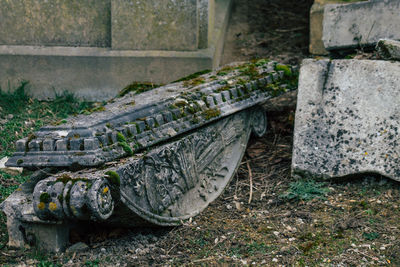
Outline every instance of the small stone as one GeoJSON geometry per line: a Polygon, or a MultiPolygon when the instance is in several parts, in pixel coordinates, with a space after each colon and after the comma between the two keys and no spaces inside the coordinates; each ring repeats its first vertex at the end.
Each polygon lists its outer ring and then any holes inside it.
{"type": "Polygon", "coordinates": [[[14,115],[12,114],[8,114],[6,117],[6,119],[10,120],[13,119],[14,115]]]}
{"type": "Polygon", "coordinates": [[[68,248],[67,248],[66,252],[69,253],[78,252],[83,251],[89,248],[86,244],[82,242],[77,242],[79,243],[76,243],[68,248]]]}
{"type": "Polygon", "coordinates": [[[104,248],[99,249],[101,250],[101,252],[105,253],[106,251],[106,249],[104,248]]]}
{"type": "Polygon", "coordinates": [[[274,262],[278,262],[278,259],[277,258],[273,258],[272,261],[274,262]]]}

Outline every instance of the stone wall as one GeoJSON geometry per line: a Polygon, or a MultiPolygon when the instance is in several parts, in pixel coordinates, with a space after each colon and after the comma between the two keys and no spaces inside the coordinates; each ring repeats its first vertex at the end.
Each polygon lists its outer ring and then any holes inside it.
{"type": "Polygon", "coordinates": [[[111,17],[111,0],[94,1],[92,0],[50,0],[46,1],[32,0],[0,0],[0,44],[5,45],[30,45],[53,46],[77,46],[106,47],[111,45],[110,25],[111,17]]]}
{"type": "Polygon", "coordinates": [[[168,83],[190,74],[207,69],[214,69],[219,65],[232,4],[232,0],[106,0],[102,1],[86,0],[0,0],[0,89],[12,91],[24,81],[29,81],[27,89],[30,95],[40,98],[51,98],[64,91],[69,91],[79,97],[91,100],[104,100],[114,96],[123,88],[133,82],[141,82],[168,83]]]}

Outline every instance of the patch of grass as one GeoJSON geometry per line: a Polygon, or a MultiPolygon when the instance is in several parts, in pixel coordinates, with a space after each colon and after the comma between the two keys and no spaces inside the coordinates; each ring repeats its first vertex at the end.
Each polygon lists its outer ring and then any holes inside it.
{"type": "Polygon", "coordinates": [[[311,200],[315,198],[324,199],[327,193],[330,191],[329,188],[325,187],[326,183],[320,183],[313,180],[300,180],[295,182],[290,183],[289,188],[284,194],[280,195],[281,199],[292,200],[298,200],[296,201],[302,200],[307,201],[311,200]]]}
{"type": "Polygon", "coordinates": [[[87,261],[85,262],[85,266],[94,267],[100,266],[99,265],[100,261],[98,260],[94,260],[92,261],[87,261]]]}
{"type": "Polygon", "coordinates": [[[368,233],[364,232],[363,235],[363,237],[367,240],[371,241],[376,239],[380,237],[380,234],[376,232],[372,232],[368,233]]]}
{"type": "Polygon", "coordinates": [[[0,124],[0,158],[11,155],[15,150],[15,143],[17,140],[27,136],[41,127],[46,124],[61,122],[70,115],[79,114],[93,106],[93,102],[78,101],[71,93],[64,93],[60,95],[56,95],[55,99],[48,101],[41,101],[31,98],[27,95],[25,90],[28,85],[28,82],[23,82],[17,89],[12,92],[5,92],[0,90],[0,118],[5,118],[4,124],[0,124]],[[12,114],[12,118],[8,118],[9,114],[12,114]]]}

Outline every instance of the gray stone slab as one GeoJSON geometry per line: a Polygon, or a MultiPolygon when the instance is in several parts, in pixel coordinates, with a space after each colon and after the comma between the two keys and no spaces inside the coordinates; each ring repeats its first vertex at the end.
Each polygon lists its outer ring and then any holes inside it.
{"type": "Polygon", "coordinates": [[[398,141],[400,126],[400,63],[396,62],[361,60],[323,60],[319,61],[311,60],[304,60],[300,72],[298,97],[296,113],[292,170],[294,175],[310,176],[332,178],[364,173],[377,173],[391,178],[400,181],[400,148],[398,141]]]}
{"type": "Polygon", "coordinates": [[[353,48],[361,46],[374,46],[381,38],[400,40],[400,34],[399,28],[400,22],[400,1],[396,0],[374,0],[374,1],[346,4],[340,4],[326,5],[324,13],[323,30],[323,35],[322,39],[327,50],[333,50],[353,48]]]}
{"type": "Polygon", "coordinates": [[[394,60],[400,60],[400,42],[398,41],[390,40],[382,39],[384,40],[380,40],[377,45],[377,49],[380,56],[385,59],[394,60]]]}
{"type": "Polygon", "coordinates": [[[111,0],[100,1],[82,0],[73,0],[69,1],[59,0],[44,1],[30,0],[7,1],[3,0],[0,3],[0,44],[5,45],[37,45],[60,46],[85,46],[108,47],[111,43],[110,23],[111,9],[111,0]]]}
{"type": "Polygon", "coordinates": [[[177,51],[198,49],[198,38],[199,28],[198,19],[197,0],[113,0],[112,3],[112,49],[131,50],[173,50],[177,51]]]}

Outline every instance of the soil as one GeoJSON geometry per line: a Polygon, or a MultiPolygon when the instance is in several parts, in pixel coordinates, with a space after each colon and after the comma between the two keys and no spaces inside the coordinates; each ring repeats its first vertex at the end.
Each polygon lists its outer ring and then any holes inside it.
{"type": "MultiPolygon", "coordinates": [[[[400,265],[400,224],[398,219],[400,215],[399,184],[385,178],[369,175],[340,181],[308,182],[323,193],[310,199],[293,190],[296,181],[290,174],[295,101],[293,97],[277,109],[268,109],[269,130],[267,135],[261,138],[252,137],[239,169],[224,193],[203,212],[182,226],[173,228],[141,228],[131,229],[94,227],[83,236],[76,232],[71,235],[71,242],[85,242],[89,249],[48,256],[32,250],[16,251],[5,248],[0,251],[0,259],[10,264],[48,266],[59,264],[67,266],[132,266],[201,265],[340,266],[400,265]],[[289,198],[288,192],[300,194],[289,198]]],[[[270,58],[284,63],[297,64],[308,55],[308,13],[313,0],[236,0],[228,34],[222,63],[260,58],[270,58]]]]}

